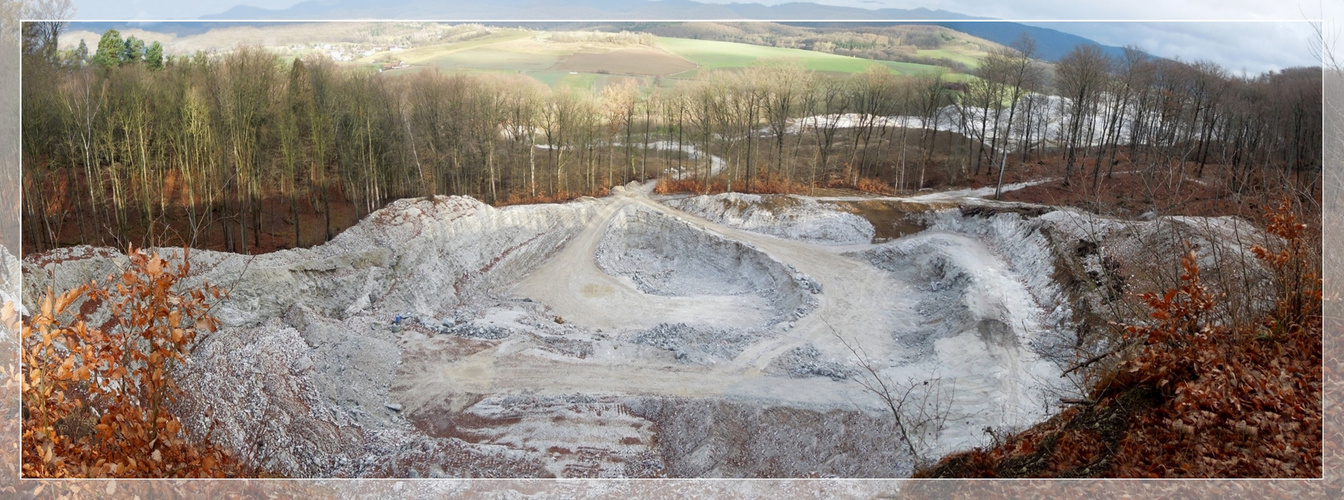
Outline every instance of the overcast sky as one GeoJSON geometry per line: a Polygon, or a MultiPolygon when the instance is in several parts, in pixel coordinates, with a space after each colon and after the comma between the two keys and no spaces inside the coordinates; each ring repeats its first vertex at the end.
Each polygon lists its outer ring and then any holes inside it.
{"type": "MultiPolygon", "coordinates": [[[[1313,51],[1315,31],[1305,20],[1344,20],[1344,1],[1328,0],[1324,3],[1308,0],[1133,0],[1097,2],[1070,0],[1032,0],[1009,2],[978,0],[810,0],[816,3],[875,9],[885,7],[913,9],[921,7],[970,15],[1022,21],[1080,35],[1108,45],[1135,45],[1152,54],[1189,61],[1209,60],[1237,73],[1244,71],[1252,74],[1289,67],[1320,64],[1313,51]],[[1161,22],[1049,23],[1050,20],[1165,21],[1224,21],[1220,22],[1161,22]]],[[[271,9],[285,9],[301,0],[209,0],[196,2],[179,0],[72,0],[77,9],[75,19],[196,19],[203,15],[220,13],[240,4],[256,5],[271,9]]],[[[707,3],[758,3],[770,5],[799,0],[696,0],[707,3]]],[[[1327,23],[1326,33],[1339,33],[1327,23]]],[[[444,0],[444,6],[450,5],[453,0],[444,0]]]]}

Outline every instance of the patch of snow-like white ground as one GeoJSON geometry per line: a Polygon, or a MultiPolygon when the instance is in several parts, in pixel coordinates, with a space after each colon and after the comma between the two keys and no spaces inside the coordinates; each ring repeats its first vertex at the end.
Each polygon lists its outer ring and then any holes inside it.
{"type": "MultiPolygon", "coordinates": [[[[702,153],[694,144],[685,142],[681,143],[679,148],[677,143],[672,141],[656,141],[648,143],[647,147],[656,150],[679,150],[687,155],[686,159],[693,163],[703,161],[707,155],[709,162],[709,170],[708,175],[712,177],[721,173],[726,167],[726,162],[721,158],[715,155],[702,153]]],[[[669,168],[672,178],[680,179],[694,175],[700,168],[698,164],[689,167],[677,168],[669,168]]]]}
{"type": "MultiPolygon", "coordinates": [[[[932,192],[913,196],[905,197],[907,201],[919,202],[952,201],[964,198],[975,198],[993,196],[996,190],[995,185],[986,187],[932,192]]],[[[1001,192],[1008,192],[1046,183],[1055,180],[1048,178],[1038,180],[1007,184],[997,189],[1001,192]]]]}
{"type": "MultiPolygon", "coordinates": [[[[1024,102],[1019,104],[1011,128],[1007,122],[1009,110],[1005,107],[1001,112],[998,128],[994,126],[993,110],[971,106],[964,108],[967,127],[963,128],[962,110],[953,104],[937,109],[937,119],[928,121],[918,116],[877,116],[854,113],[819,115],[791,119],[788,128],[790,134],[810,133],[813,129],[834,127],[841,129],[857,128],[867,124],[879,128],[935,128],[939,131],[958,133],[973,138],[979,138],[981,120],[986,119],[983,141],[995,141],[1005,135],[1012,141],[1020,140],[1025,133],[1020,122],[1026,119],[1027,106],[1024,102]]],[[[1054,95],[1031,94],[1029,98],[1037,100],[1032,106],[1033,122],[1044,120],[1043,136],[1036,136],[1052,143],[1061,136],[1072,118],[1069,113],[1070,99],[1054,95]]],[[[1088,130],[1096,131],[1090,137],[1093,146],[1099,145],[1106,140],[1102,131],[1109,125],[1107,113],[1099,112],[1091,116],[1091,123],[1082,123],[1080,143],[1089,141],[1088,130]]],[[[1117,139],[1122,145],[1130,138],[1134,116],[1140,109],[1132,102],[1122,110],[1117,139]]],[[[1009,148],[1017,147],[1014,141],[1009,148]]]]}
{"type": "MultiPolygon", "coordinates": [[[[181,373],[189,396],[182,402],[189,429],[213,435],[248,461],[285,474],[305,476],[606,476],[907,475],[912,461],[890,427],[884,403],[854,381],[863,362],[896,384],[915,384],[914,398],[938,405],[941,424],[916,430],[928,456],[985,443],[984,428],[1023,427],[1046,418],[1071,385],[1061,374],[1074,327],[1070,299],[1055,282],[1056,262],[1085,237],[1120,255],[1170,238],[1163,225],[1115,221],[1061,209],[1041,216],[934,209],[923,212],[925,231],[872,245],[873,225],[811,199],[725,195],[660,202],[648,196],[648,186],[625,186],[606,198],[496,209],[464,197],[396,201],[323,246],[254,256],[195,251],[189,287],[203,280],[228,287],[231,295],[214,309],[227,327],[201,340],[181,373]],[[874,450],[855,451],[854,438],[874,450]]],[[[104,275],[126,263],[116,251],[81,247],[50,252],[24,261],[30,295],[49,272],[58,290],[104,275]]],[[[1243,227],[1236,221],[1190,219],[1164,223],[1210,226],[1210,247],[1231,252],[1243,227]]],[[[939,200],[976,204],[971,191],[939,200]]],[[[102,309],[93,314],[94,325],[107,318],[102,309]]]]}
{"type": "Polygon", "coordinates": [[[974,429],[958,426],[954,420],[963,416],[979,424],[1011,428],[1029,426],[1048,413],[1056,398],[1067,391],[1060,377],[1060,361],[1041,356],[1049,345],[1068,341],[1070,312],[1057,285],[1046,278],[1053,272],[1053,254],[1049,242],[1016,214],[999,214],[987,220],[962,218],[956,209],[933,213],[931,227],[923,232],[896,240],[857,254],[914,286],[919,296],[916,312],[924,320],[913,330],[895,334],[906,349],[905,363],[889,367],[886,372],[894,380],[919,380],[920,376],[937,378],[955,410],[951,413],[959,432],[948,432],[939,444],[941,449],[954,449],[980,444],[980,437],[968,434],[974,429]]]}

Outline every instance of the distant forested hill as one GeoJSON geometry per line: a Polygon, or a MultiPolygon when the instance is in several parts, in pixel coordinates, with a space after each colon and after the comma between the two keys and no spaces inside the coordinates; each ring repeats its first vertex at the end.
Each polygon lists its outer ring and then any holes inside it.
{"type": "Polygon", "coordinates": [[[1035,27],[1018,23],[998,22],[940,22],[939,25],[1004,45],[1009,45],[1024,32],[1036,40],[1037,58],[1053,62],[1057,61],[1078,45],[1090,44],[1099,46],[1103,53],[1113,58],[1123,57],[1123,48],[1099,44],[1086,38],[1047,28],[1035,27]]]}

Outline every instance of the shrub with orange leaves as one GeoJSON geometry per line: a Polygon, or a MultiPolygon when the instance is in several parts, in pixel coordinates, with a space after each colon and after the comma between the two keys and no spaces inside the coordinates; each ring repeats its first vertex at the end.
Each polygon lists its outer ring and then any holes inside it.
{"type": "Polygon", "coordinates": [[[1266,231],[1280,238],[1274,251],[1260,245],[1252,248],[1253,253],[1276,274],[1277,290],[1274,307],[1255,325],[1213,325],[1201,318],[1201,312],[1212,308],[1214,298],[1204,294],[1192,256],[1182,262],[1187,271],[1178,290],[1161,298],[1146,294],[1157,325],[1129,328],[1146,339],[1146,345],[1139,357],[1119,369],[1139,375],[1130,382],[1158,387],[1165,403],[1132,419],[1136,432],[1129,432],[1119,445],[1111,474],[1123,476],[1210,477],[1320,477],[1322,406],[1321,282],[1318,275],[1319,251],[1307,234],[1308,226],[1300,223],[1287,198],[1278,208],[1265,213],[1266,231]]]}
{"type": "Polygon", "coordinates": [[[862,176],[856,168],[847,163],[841,171],[833,174],[824,182],[824,186],[835,188],[848,188],[867,193],[882,194],[890,194],[894,192],[892,185],[878,178],[862,176]]]}
{"type": "Polygon", "coordinates": [[[1223,332],[1215,330],[1207,320],[1208,314],[1215,306],[1216,297],[1212,296],[1201,282],[1195,252],[1191,250],[1181,258],[1182,273],[1179,287],[1160,295],[1150,291],[1139,296],[1153,311],[1150,316],[1154,323],[1127,326],[1124,340],[1145,346],[1137,358],[1126,362],[1113,377],[1103,378],[1102,383],[1095,391],[1099,396],[1115,390],[1126,389],[1137,384],[1151,384],[1159,388],[1198,377],[1197,370],[1202,366],[1210,366],[1208,356],[1220,352],[1215,346],[1223,332]]]}
{"type": "Polygon", "coordinates": [[[209,301],[224,295],[219,288],[204,282],[199,288],[183,290],[178,282],[190,273],[189,258],[175,266],[158,255],[132,249],[129,253],[130,266],[119,275],[109,276],[106,283],[92,282],[58,295],[49,290],[35,313],[24,319],[21,330],[22,390],[22,470],[24,477],[222,477],[256,475],[206,439],[192,440],[170,406],[180,392],[172,377],[174,366],[184,362],[199,331],[214,331],[218,322],[209,315],[209,301]],[[103,305],[111,313],[111,319],[98,328],[87,324],[84,318],[66,312],[81,300],[103,305]]]}
{"type": "Polygon", "coordinates": [[[1309,238],[1307,234],[1309,226],[1299,221],[1299,217],[1294,212],[1290,198],[1284,197],[1277,210],[1267,210],[1265,214],[1266,231],[1281,238],[1281,243],[1274,251],[1264,246],[1254,246],[1251,251],[1275,273],[1278,289],[1275,311],[1265,319],[1263,326],[1269,335],[1299,334],[1304,331],[1314,335],[1312,327],[1319,330],[1322,310],[1323,288],[1318,268],[1320,264],[1320,248],[1312,248],[1313,241],[1319,244],[1319,238],[1309,238]]]}

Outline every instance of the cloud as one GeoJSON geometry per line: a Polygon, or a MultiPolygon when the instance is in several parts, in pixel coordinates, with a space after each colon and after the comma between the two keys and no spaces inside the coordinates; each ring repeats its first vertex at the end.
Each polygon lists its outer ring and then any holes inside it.
{"type": "Polygon", "coordinates": [[[72,4],[76,7],[75,20],[193,20],[205,15],[221,13],[239,5],[252,5],[272,9],[285,9],[305,0],[255,0],[193,1],[171,0],[129,0],[116,2],[104,0],[74,0],[72,4]]]}
{"type": "Polygon", "coordinates": [[[1030,23],[1079,35],[1107,45],[1134,45],[1151,54],[1190,62],[1202,60],[1216,63],[1236,74],[1243,72],[1254,74],[1298,66],[1313,66],[1321,63],[1313,51],[1315,32],[1311,25],[1305,22],[1167,23],[1126,23],[1030,23]]]}

